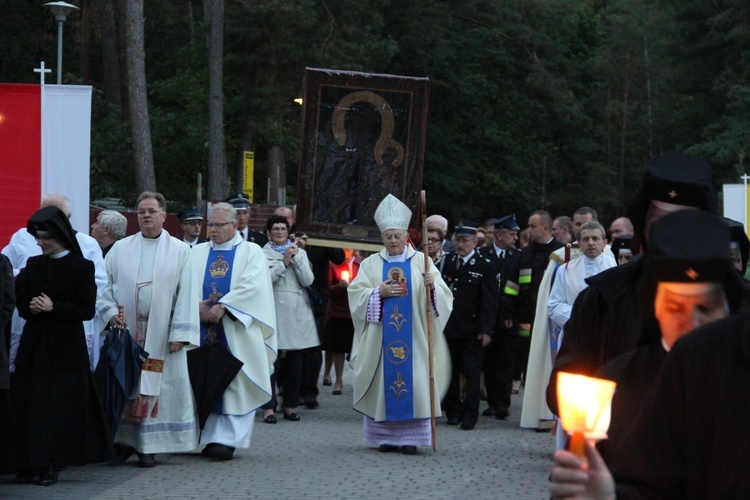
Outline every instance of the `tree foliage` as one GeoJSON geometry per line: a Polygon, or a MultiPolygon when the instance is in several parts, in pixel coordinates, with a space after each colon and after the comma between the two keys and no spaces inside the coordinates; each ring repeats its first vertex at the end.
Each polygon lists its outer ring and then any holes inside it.
{"type": "MultiPolygon", "coordinates": [[[[300,133],[300,109],[292,100],[299,95],[305,66],[430,77],[431,89],[424,181],[430,203],[452,218],[481,219],[514,212],[521,218],[542,207],[556,214],[569,214],[580,205],[594,206],[605,220],[622,214],[639,182],[645,164],[653,155],[676,150],[699,152],[716,166],[717,181],[732,182],[743,172],[750,134],[750,6],[737,0],[667,2],[662,0],[399,0],[224,0],[223,128],[227,167],[236,190],[243,150],[256,151],[256,201],[264,201],[269,150],[279,148],[284,155],[290,200],[294,198],[300,133]]],[[[145,66],[157,188],[178,206],[194,203],[198,173],[208,173],[208,61],[202,0],[150,0],[144,4],[145,66]]],[[[113,90],[112,76],[112,46],[122,55],[124,46],[98,12],[110,4],[116,13],[124,0],[88,0],[80,6],[97,11],[93,28],[84,26],[81,15],[72,14],[65,26],[65,82],[94,85],[91,197],[115,196],[133,200],[137,190],[126,104],[113,90]],[[88,67],[89,81],[79,80],[83,66],[88,67]],[[83,40],[94,40],[84,52],[80,47],[83,40]]],[[[56,42],[54,20],[39,6],[23,0],[8,0],[0,24],[0,80],[34,82],[38,60],[55,61],[56,42]]]]}

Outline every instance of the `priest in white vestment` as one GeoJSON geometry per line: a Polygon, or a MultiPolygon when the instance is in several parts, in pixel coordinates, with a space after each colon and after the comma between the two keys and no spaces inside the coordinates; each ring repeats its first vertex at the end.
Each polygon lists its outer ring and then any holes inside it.
{"type": "Polygon", "coordinates": [[[210,241],[193,247],[190,257],[194,285],[195,303],[199,306],[201,325],[201,346],[216,343],[228,349],[231,354],[243,362],[243,366],[224,393],[219,408],[213,408],[200,435],[200,444],[205,446],[200,455],[219,460],[232,459],[235,448],[250,448],[255,411],[271,399],[270,378],[277,355],[276,320],[271,277],[264,252],[258,245],[244,240],[237,230],[237,216],[235,208],[227,203],[218,203],[211,206],[207,225],[210,241]]]}
{"type": "MultiPolygon", "coordinates": [[[[535,315],[535,319],[524,391],[520,427],[534,429],[551,429],[554,425],[555,417],[546,404],[546,389],[552,369],[553,359],[561,343],[564,323],[557,323],[564,315],[552,319],[549,313],[551,292],[558,279],[558,272],[562,267],[571,266],[585,255],[582,248],[570,248],[570,260],[565,262],[565,248],[558,249],[550,255],[550,261],[540,286],[535,315]]],[[[605,240],[604,250],[600,252],[601,256],[595,265],[589,260],[589,273],[595,266],[600,272],[613,267],[614,257],[605,240]]],[[[578,288],[570,303],[571,307],[578,293],[587,286],[582,280],[573,280],[571,284],[576,283],[578,288]]],[[[559,305],[558,310],[566,308],[559,299],[555,302],[559,305]]],[[[594,221],[587,221],[583,225],[594,221]]],[[[587,274],[584,278],[594,274],[587,274]]]]}
{"type": "Polygon", "coordinates": [[[580,230],[579,245],[582,252],[582,256],[559,267],[556,272],[556,276],[548,301],[548,317],[562,328],[570,318],[570,314],[575,300],[580,292],[589,285],[584,280],[616,265],[614,258],[604,252],[607,241],[604,227],[597,222],[591,221],[584,224],[580,230]]]}
{"type": "Polygon", "coordinates": [[[114,441],[118,462],[124,462],[135,450],[138,454],[140,467],[155,466],[154,454],[192,451],[198,445],[198,428],[188,373],[185,347],[199,345],[198,309],[193,301],[191,269],[189,265],[190,246],[169,235],[162,227],[166,217],[166,201],[160,193],[144,192],[138,197],[137,214],[141,232],[116,242],[108,254],[105,263],[108,279],[105,290],[97,305],[103,329],[108,324],[113,327],[127,326],[131,334],[149,355],[143,366],[140,380],[126,407],[114,441]],[[124,323],[118,316],[118,305],[124,306],[124,323]]]}
{"type": "Polygon", "coordinates": [[[450,379],[450,359],[443,331],[452,310],[453,295],[429,258],[429,272],[425,273],[424,255],[407,246],[407,230],[411,215],[409,208],[392,195],[388,195],[377,208],[375,216],[385,248],[362,262],[357,275],[348,288],[349,305],[354,325],[354,337],[350,362],[354,372],[354,409],[364,415],[364,438],[367,443],[379,445],[379,450],[384,452],[399,451],[406,454],[416,454],[416,446],[430,446],[432,442],[430,424],[431,409],[427,329],[427,302],[426,286],[432,286],[430,314],[433,325],[435,390],[434,413],[441,416],[440,402],[447,390],[450,379]]]}
{"type": "MultiPolygon", "coordinates": [[[[613,257],[603,252],[607,243],[605,229],[601,224],[595,221],[590,221],[582,225],[579,234],[579,244],[582,256],[559,267],[556,272],[555,280],[548,299],[548,317],[562,329],[569,319],[576,298],[588,285],[585,280],[590,277],[617,265],[613,257]]],[[[558,426],[556,434],[557,449],[565,449],[566,436],[558,420],[558,426]]],[[[563,340],[562,332],[558,340],[558,347],[563,340]]]]}

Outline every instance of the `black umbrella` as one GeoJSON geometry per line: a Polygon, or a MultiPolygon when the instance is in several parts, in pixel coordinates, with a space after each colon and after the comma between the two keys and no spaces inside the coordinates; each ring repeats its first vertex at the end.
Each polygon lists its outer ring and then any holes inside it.
{"type": "Polygon", "coordinates": [[[100,361],[95,369],[94,378],[99,396],[104,408],[111,435],[114,439],[125,404],[139,380],[142,367],[148,357],[148,353],[133,339],[127,327],[121,328],[111,328],[101,349],[100,361]]]}
{"type": "Polygon", "coordinates": [[[199,420],[199,426],[202,431],[213,407],[221,400],[223,393],[243,366],[243,362],[236,358],[225,348],[217,343],[197,348],[187,352],[188,373],[196,402],[199,420]]]}

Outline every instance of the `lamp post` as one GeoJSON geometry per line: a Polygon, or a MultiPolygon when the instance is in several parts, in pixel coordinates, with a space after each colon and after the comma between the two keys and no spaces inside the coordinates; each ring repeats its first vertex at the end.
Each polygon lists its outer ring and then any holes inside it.
{"type": "Polygon", "coordinates": [[[49,7],[54,15],[58,25],[58,46],[57,69],[57,83],[58,85],[62,84],[62,59],[63,37],[63,25],[68,15],[75,10],[81,10],[77,6],[61,1],[51,2],[43,4],[45,7],[49,7]]]}

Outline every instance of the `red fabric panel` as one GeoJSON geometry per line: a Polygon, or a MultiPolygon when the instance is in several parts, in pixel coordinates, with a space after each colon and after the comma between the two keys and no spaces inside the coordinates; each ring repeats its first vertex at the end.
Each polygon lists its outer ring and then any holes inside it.
{"type": "Polygon", "coordinates": [[[38,209],[41,195],[41,86],[30,84],[0,84],[0,190],[0,248],[5,246],[14,232],[25,225],[31,214],[38,209]]]}

